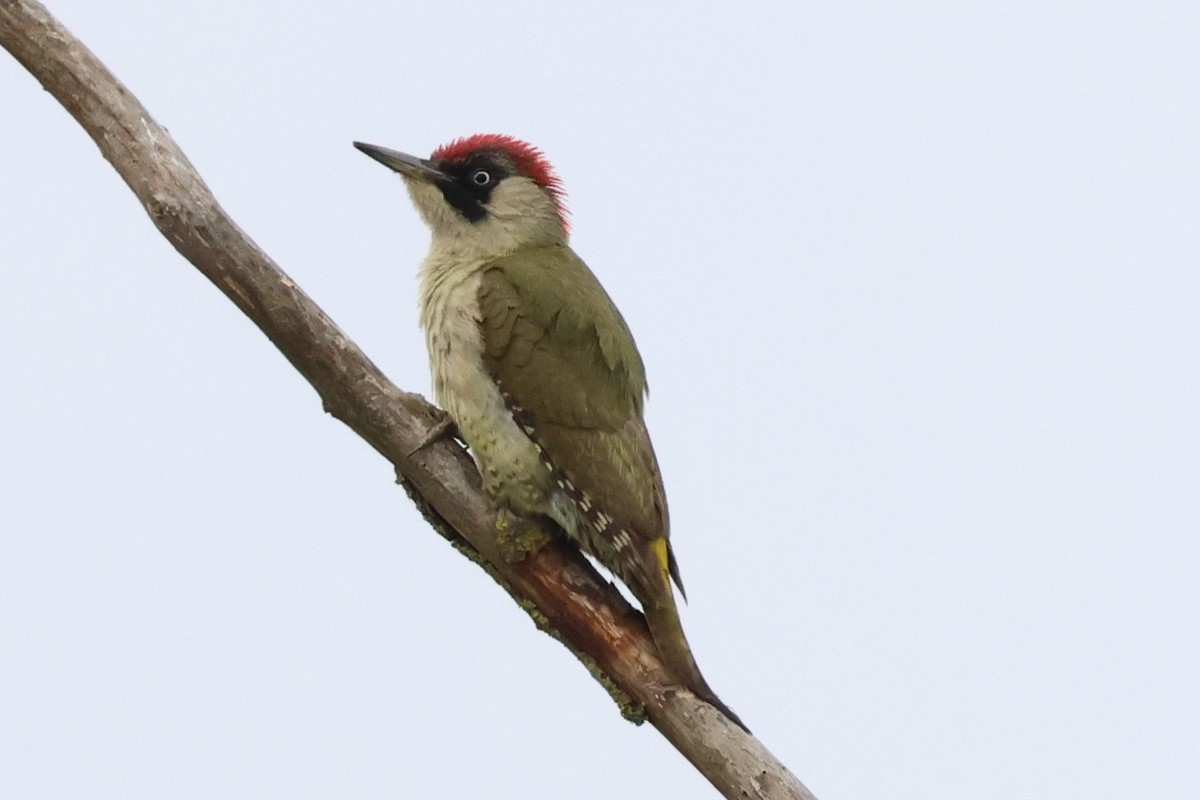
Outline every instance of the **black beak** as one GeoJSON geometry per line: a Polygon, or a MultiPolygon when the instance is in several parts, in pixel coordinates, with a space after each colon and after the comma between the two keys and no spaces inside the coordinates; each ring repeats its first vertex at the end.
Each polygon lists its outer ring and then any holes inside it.
{"type": "Polygon", "coordinates": [[[431,161],[379,146],[354,141],[354,146],[359,150],[372,158],[405,177],[431,182],[431,183],[446,176],[435,167],[431,161]]]}

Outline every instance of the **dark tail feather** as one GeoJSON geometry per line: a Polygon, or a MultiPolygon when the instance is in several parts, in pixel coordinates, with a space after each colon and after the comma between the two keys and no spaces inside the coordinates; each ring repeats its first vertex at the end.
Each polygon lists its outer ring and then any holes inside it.
{"type": "Polygon", "coordinates": [[[668,546],[668,568],[670,576],[684,601],[687,601],[686,591],[682,581],[677,561],[672,550],[668,546]]]}
{"type": "Polygon", "coordinates": [[[716,708],[739,727],[748,733],[749,729],[732,710],[720,700],[706,682],[697,665],[684,634],[677,607],[674,601],[669,582],[664,579],[665,596],[660,598],[658,602],[643,602],[644,610],[651,634],[667,669],[670,674],[698,697],[716,708]]]}

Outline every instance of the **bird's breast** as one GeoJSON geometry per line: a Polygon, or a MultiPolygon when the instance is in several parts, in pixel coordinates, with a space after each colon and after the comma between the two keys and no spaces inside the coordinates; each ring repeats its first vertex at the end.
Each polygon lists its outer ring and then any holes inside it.
{"type": "Polygon", "coordinates": [[[450,415],[468,446],[484,480],[485,487],[494,500],[523,514],[543,513],[546,501],[548,476],[536,446],[515,421],[499,388],[484,363],[478,294],[482,268],[463,268],[461,264],[443,265],[430,258],[423,267],[421,294],[421,323],[425,333],[436,401],[450,415]]]}

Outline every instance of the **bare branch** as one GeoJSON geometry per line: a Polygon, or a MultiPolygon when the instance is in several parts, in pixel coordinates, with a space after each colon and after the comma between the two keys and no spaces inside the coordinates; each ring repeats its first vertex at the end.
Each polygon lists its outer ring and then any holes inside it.
{"type": "Polygon", "coordinates": [[[0,43],[39,80],[87,132],[141,202],[155,225],[177,249],[251,319],[319,393],[325,408],[396,466],[397,474],[435,528],[490,573],[543,628],[567,645],[618,699],[626,716],[637,719],[642,712],[727,798],[812,799],[803,785],[755,739],[687,692],[671,686],[640,615],[573,548],[553,542],[519,563],[508,563],[497,548],[489,509],[470,459],[456,443],[445,439],[409,455],[440,416],[422,397],[397,389],[316,304],[229,219],[181,150],[123,85],[41,5],[31,0],[0,0],[0,43]]]}

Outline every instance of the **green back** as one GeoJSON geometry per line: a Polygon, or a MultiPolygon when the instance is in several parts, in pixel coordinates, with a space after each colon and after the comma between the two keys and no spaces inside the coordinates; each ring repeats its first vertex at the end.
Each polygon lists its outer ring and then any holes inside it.
{"type": "Polygon", "coordinates": [[[496,260],[484,271],[479,291],[485,365],[504,393],[533,417],[538,441],[555,464],[607,514],[649,540],[666,534],[669,526],[666,502],[658,467],[642,415],[646,386],[644,366],[624,319],[591,271],[567,246],[551,246],[496,260]]]}

